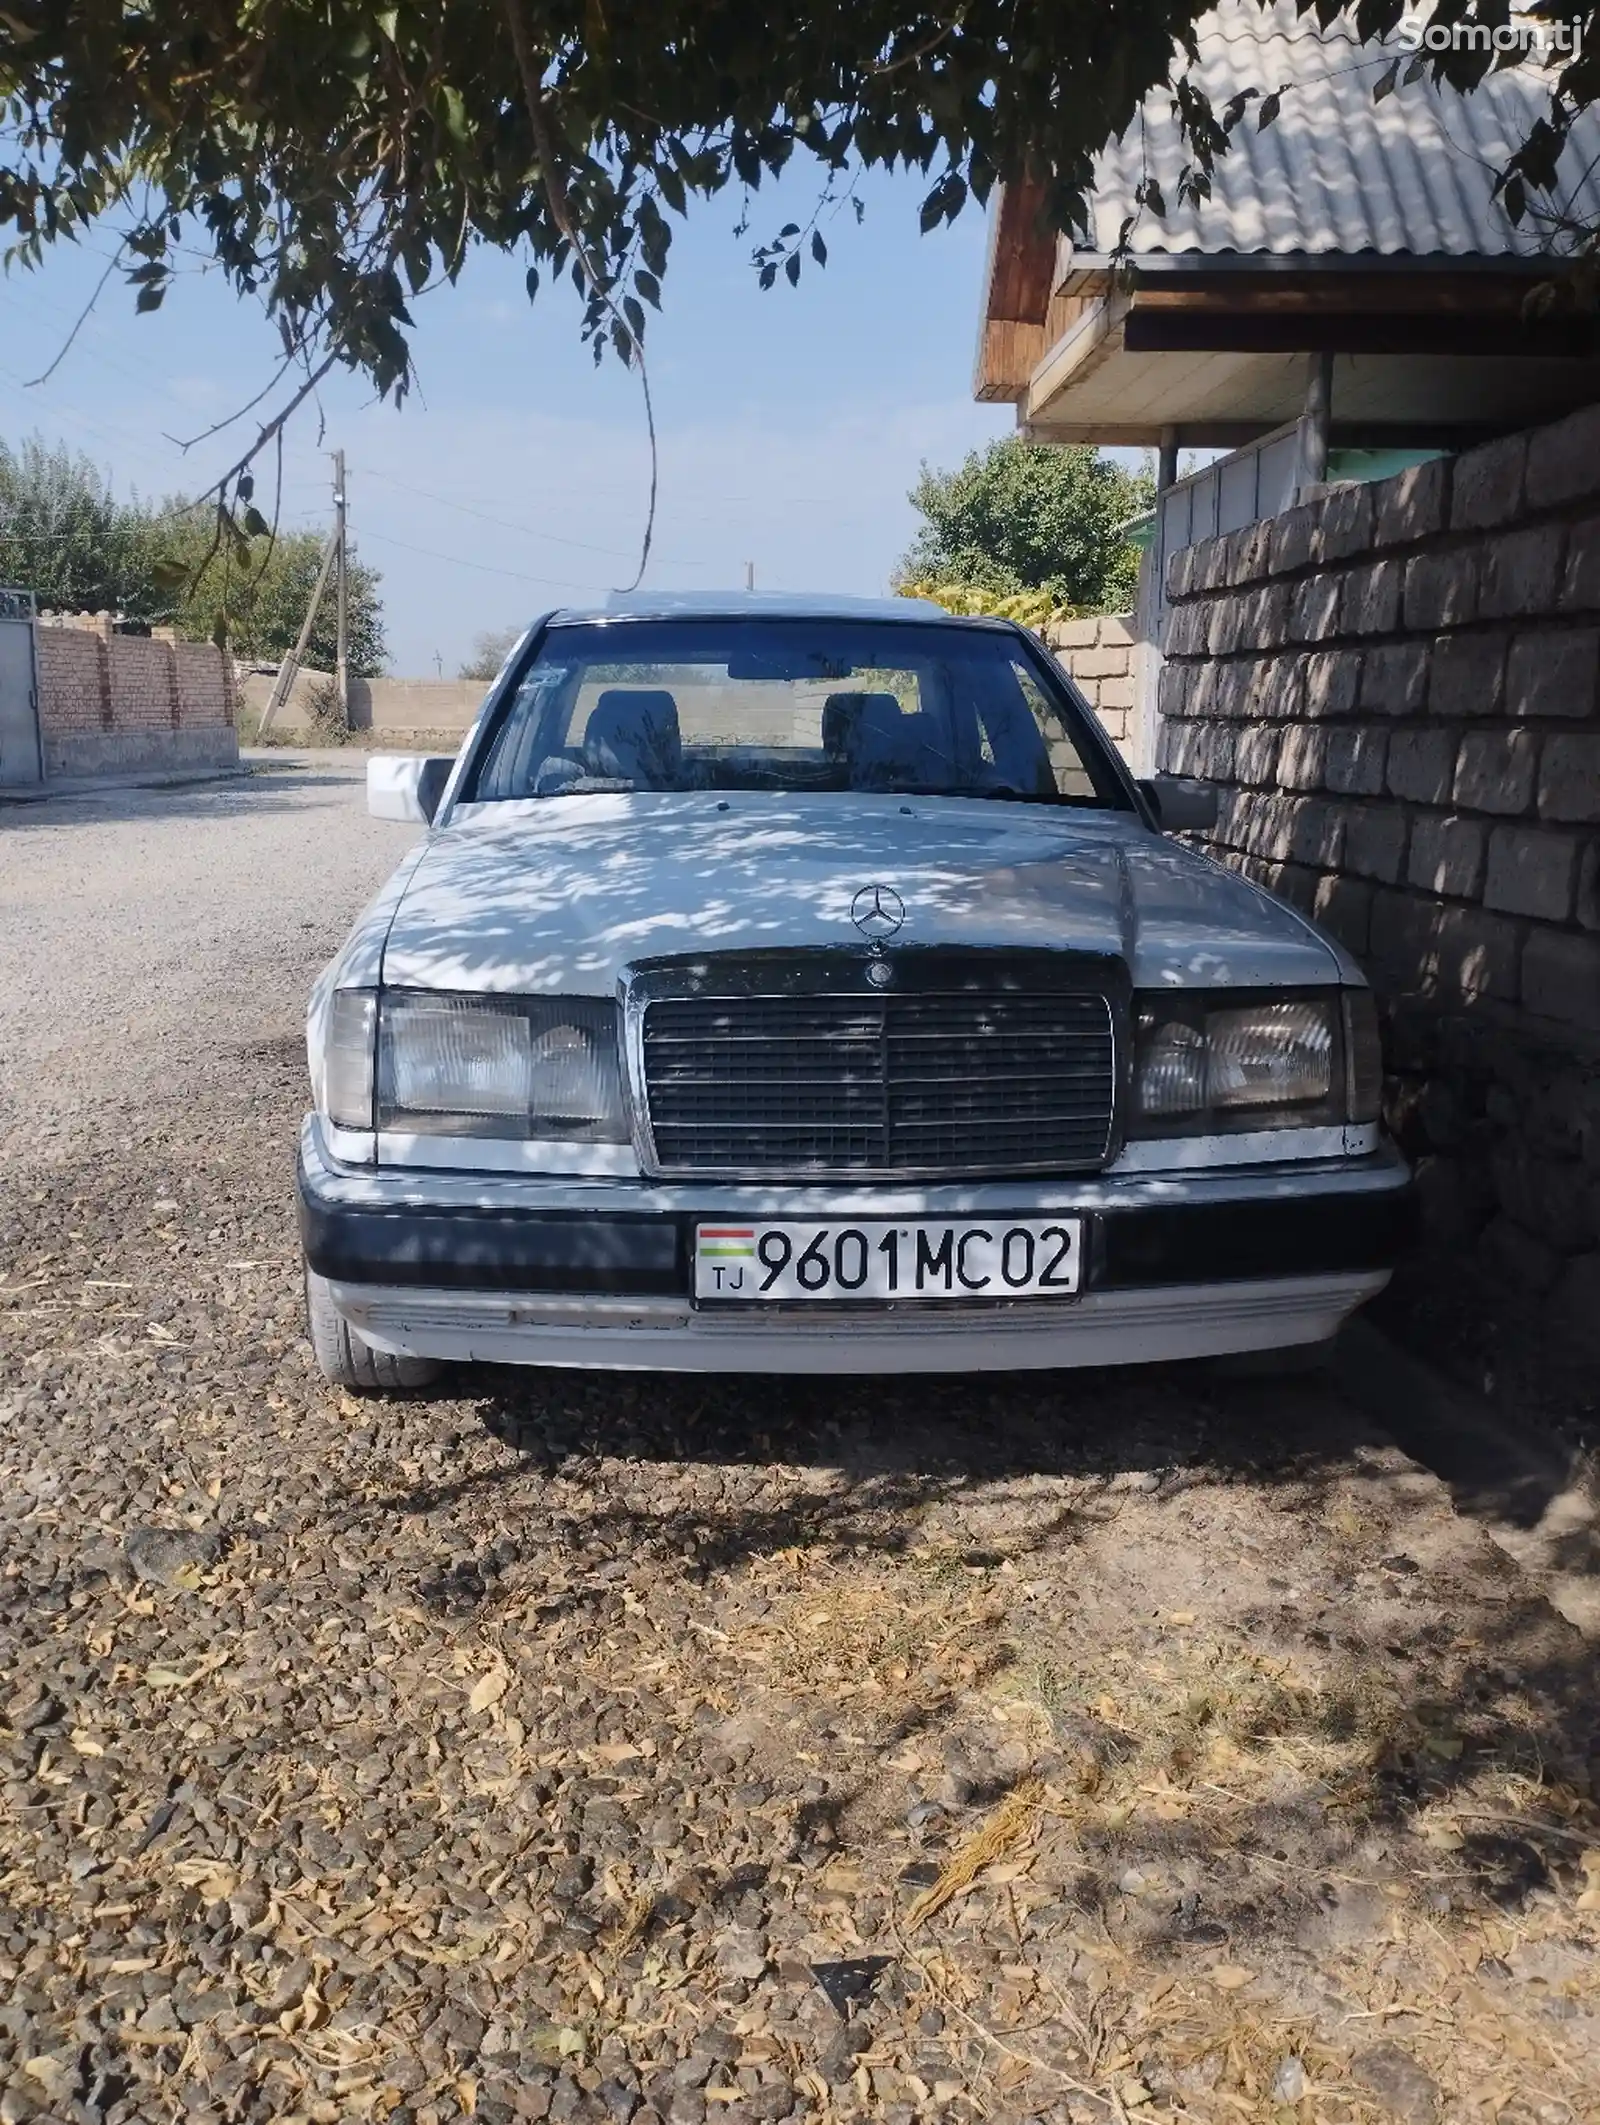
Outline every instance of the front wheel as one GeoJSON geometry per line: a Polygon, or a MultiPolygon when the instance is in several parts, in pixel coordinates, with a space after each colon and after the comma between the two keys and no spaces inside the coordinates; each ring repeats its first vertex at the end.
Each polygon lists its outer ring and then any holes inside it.
{"type": "Polygon", "coordinates": [[[442,1369],[439,1360],[389,1353],[367,1344],[334,1308],[328,1281],[305,1265],[305,1295],[308,1337],[319,1372],[330,1384],[358,1393],[379,1393],[427,1387],[437,1380],[442,1369]]]}

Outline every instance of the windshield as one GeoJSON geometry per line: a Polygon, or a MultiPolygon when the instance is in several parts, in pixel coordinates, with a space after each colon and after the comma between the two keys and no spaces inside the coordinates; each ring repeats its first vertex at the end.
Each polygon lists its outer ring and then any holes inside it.
{"type": "Polygon", "coordinates": [[[1010,634],[976,628],[816,619],[590,623],[551,626],[514,696],[465,797],[469,802],[621,791],[858,791],[966,796],[1121,807],[1129,802],[1074,706],[1010,634]]]}

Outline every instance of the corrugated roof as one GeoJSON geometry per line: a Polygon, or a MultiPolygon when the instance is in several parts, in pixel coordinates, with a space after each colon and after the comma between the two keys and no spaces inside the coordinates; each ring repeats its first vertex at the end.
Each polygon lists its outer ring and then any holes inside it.
{"type": "MultiPolygon", "coordinates": [[[[1251,108],[1213,172],[1211,199],[1194,206],[1177,204],[1178,178],[1191,157],[1180,141],[1168,90],[1152,92],[1132,128],[1098,157],[1092,206],[1093,249],[1112,253],[1142,177],[1155,177],[1169,210],[1163,219],[1144,209],[1128,241],[1132,253],[1400,254],[1456,257],[1532,255],[1564,247],[1535,217],[1515,226],[1493,193],[1494,178],[1548,104],[1554,69],[1533,60],[1494,72],[1466,96],[1419,78],[1374,104],[1373,86],[1401,49],[1398,41],[1363,45],[1342,16],[1327,30],[1285,0],[1264,9],[1253,0],[1227,0],[1196,24],[1200,64],[1192,70],[1218,112],[1241,90],[1285,91],[1276,121],[1262,131],[1251,108]]],[[[1600,109],[1590,108],[1573,128],[1562,167],[1562,208],[1591,220],[1600,215],[1600,109]]]]}

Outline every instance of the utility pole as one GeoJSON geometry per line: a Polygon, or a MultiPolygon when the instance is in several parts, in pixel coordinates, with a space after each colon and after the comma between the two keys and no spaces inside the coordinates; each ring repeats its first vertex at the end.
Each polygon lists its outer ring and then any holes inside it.
{"type": "Polygon", "coordinates": [[[296,676],[303,662],[317,615],[337,553],[338,527],[327,536],[319,562],[319,570],[295,647],[282,661],[258,729],[258,737],[266,734],[278,712],[288,700],[296,676]]]}
{"type": "Polygon", "coordinates": [[[755,564],[753,560],[747,560],[745,564],[745,588],[747,593],[752,593],[755,588],[755,564]]]}
{"type": "Polygon", "coordinates": [[[342,722],[346,728],[350,728],[350,702],[348,660],[348,584],[345,462],[343,450],[333,451],[336,558],[336,631],[335,686],[342,722]]]}

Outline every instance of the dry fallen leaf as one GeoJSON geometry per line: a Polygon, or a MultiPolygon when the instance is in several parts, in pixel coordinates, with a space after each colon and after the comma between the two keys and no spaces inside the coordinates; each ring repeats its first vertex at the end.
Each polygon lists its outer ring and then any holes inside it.
{"type": "Polygon", "coordinates": [[[504,1666],[498,1666],[480,1678],[471,1691],[469,1698],[469,1707],[474,1712],[480,1712],[490,1708],[504,1696],[510,1684],[510,1673],[504,1666]]]}
{"type": "Polygon", "coordinates": [[[1242,1966],[1225,1964],[1214,1967],[1208,1974],[1210,1982],[1219,1989],[1226,1991],[1237,1990],[1252,1982],[1255,1976],[1253,1971],[1242,1966]]]}

